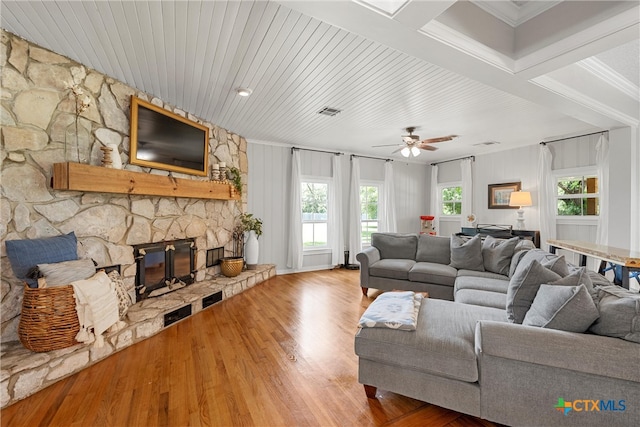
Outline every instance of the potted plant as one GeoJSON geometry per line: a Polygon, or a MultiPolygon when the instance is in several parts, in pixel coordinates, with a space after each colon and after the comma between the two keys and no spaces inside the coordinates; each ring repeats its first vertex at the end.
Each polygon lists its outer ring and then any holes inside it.
{"type": "Polygon", "coordinates": [[[228,174],[227,174],[231,182],[231,183],[239,195],[242,195],[242,184],[241,173],[239,169],[233,166],[231,166],[228,170],[228,174]]]}
{"type": "Polygon", "coordinates": [[[262,235],[262,219],[253,217],[253,214],[248,213],[244,213],[239,216],[240,222],[240,226],[244,233],[247,233],[247,237],[244,243],[245,249],[245,258],[247,269],[255,269],[258,261],[259,249],[258,237],[262,235]]]}

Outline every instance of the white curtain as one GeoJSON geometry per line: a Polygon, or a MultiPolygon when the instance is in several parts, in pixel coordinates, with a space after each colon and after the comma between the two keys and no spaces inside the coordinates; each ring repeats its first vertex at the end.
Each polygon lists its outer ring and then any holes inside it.
{"type": "Polygon", "coordinates": [[[552,173],[552,163],[553,157],[549,148],[545,145],[540,145],[540,151],[538,163],[539,204],[539,219],[541,239],[541,247],[548,249],[545,245],[547,240],[556,238],[556,202],[555,181],[552,173]]]}
{"type": "Polygon", "coordinates": [[[439,229],[439,205],[438,201],[439,197],[438,190],[438,164],[432,166],[431,171],[431,183],[430,206],[430,210],[429,215],[434,216],[433,226],[437,234],[440,234],[439,229]]]}
{"type": "Polygon", "coordinates": [[[360,193],[360,174],[359,159],[356,157],[351,157],[351,181],[350,188],[349,211],[349,263],[353,264],[357,263],[356,256],[361,250],[361,216],[360,193]]]}
{"type": "Polygon", "coordinates": [[[467,227],[467,218],[473,211],[473,189],[472,166],[472,158],[461,159],[462,194],[461,219],[461,227],[467,227]]]}
{"type": "Polygon", "coordinates": [[[301,188],[300,159],[299,150],[293,149],[292,154],[291,179],[290,200],[290,212],[289,235],[288,250],[287,267],[296,270],[301,269],[303,260],[302,239],[302,223],[301,188]]]}
{"type": "Polygon", "coordinates": [[[597,244],[608,245],[609,204],[609,146],[608,135],[602,133],[596,146],[596,157],[598,169],[599,216],[596,240],[597,244]]]}
{"type": "Polygon", "coordinates": [[[385,232],[397,232],[396,208],[395,197],[395,193],[393,173],[393,165],[391,160],[386,160],[384,168],[384,182],[382,194],[382,214],[380,220],[380,231],[385,232]]]}
{"type": "Polygon", "coordinates": [[[332,266],[338,265],[342,262],[341,257],[345,248],[343,226],[343,185],[341,161],[341,156],[336,153],[333,157],[332,167],[333,171],[333,179],[332,188],[329,194],[328,238],[331,243],[332,257],[332,266]]]}

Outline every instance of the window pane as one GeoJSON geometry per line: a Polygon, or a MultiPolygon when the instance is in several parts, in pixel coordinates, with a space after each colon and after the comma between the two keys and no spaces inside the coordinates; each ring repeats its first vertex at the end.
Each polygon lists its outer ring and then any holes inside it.
{"type": "Polygon", "coordinates": [[[327,246],[327,223],[314,223],[314,246],[327,246]]]}
{"type": "Polygon", "coordinates": [[[303,215],[304,213],[317,214],[327,214],[327,200],[328,184],[318,183],[303,182],[301,187],[302,209],[303,215]]]}
{"type": "Polygon", "coordinates": [[[462,188],[458,186],[456,187],[447,187],[442,189],[442,200],[445,201],[461,200],[462,188]]]}
{"type": "Polygon", "coordinates": [[[303,246],[306,247],[310,247],[314,246],[314,224],[312,223],[303,223],[302,226],[303,242],[303,246]]]}
{"type": "Polygon", "coordinates": [[[593,194],[598,193],[598,188],[597,177],[585,177],[585,191],[583,191],[587,194],[593,194]]]}
{"type": "Polygon", "coordinates": [[[558,199],[558,215],[565,216],[573,216],[577,215],[578,216],[582,215],[582,200],[578,198],[577,199],[571,198],[573,199],[558,199]]]}
{"type": "Polygon", "coordinates": [[[378,231],[378,221],[362,221],[361,226],[361,239],[363,247],[366,246],[370,246],[371,242],[371,234],[378,231]]]}
{"type": "Polygon", "coordinates": [[[583,193],[583,182],[582,177],[565,177],[558,180],[558,195],[581,194],[583,193]]]}
{"type": "Polygon", "coordinates": [[[599,199],[597,198],[586,198],[584,199],[583,200],[583,209],[584,215],[599,215],[599,199]]]}
{"type": "Polygon", "coordinates": [[[361,215],[361,220],[373,220],[378,219],[378,186],[361,186],[360,189],[361,215]]]}

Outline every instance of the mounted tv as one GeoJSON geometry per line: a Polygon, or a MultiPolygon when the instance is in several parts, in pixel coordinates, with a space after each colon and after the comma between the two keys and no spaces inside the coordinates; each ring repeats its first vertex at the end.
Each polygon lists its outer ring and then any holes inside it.
{"type": "Polygon", "coordinates": [[[130,134],[131,142],[130,163],[135,165],[201,176],[208,176],[208,154],[209,128],[193,121],[173,113],[136,97],[132,95],[131,102],[131,130],[130,134]]]}

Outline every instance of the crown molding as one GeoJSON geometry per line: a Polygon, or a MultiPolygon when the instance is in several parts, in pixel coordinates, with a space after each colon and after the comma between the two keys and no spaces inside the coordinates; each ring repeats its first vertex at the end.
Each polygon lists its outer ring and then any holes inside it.
{"type": "Polygon", "coordinates": [[[434,20],[429,23],[420,29],[419,33],[438,41],[446,45],[461,51],[468,55],[491,65],[501,70],[512,74],[515,66],[515,62],[512,58],[497,51],[483,44],[472,38],[457,31],[446,25],[434,20]]]}
{"type": "Polygon", "coordinates": [[[623,93],[637,101],[640,101],[640,88],[628,80],[599,59],[593,57],[577,62],[576,65],[596,76],[623,93]]]}
{"type": "Polygon", "coordinates": [[[511,1],[499,1],[471,0],[472,3],[514,28],[541,14],[551,8],[562,2],[561,0],[551,1],[529,1],[520,6],[511,1]]]}
{"type": "Polygon", "coordinates": [[[637,117],[633,117],[618,110],[614,109],[609,105],[605,104],[574,89],[557,81],[557,80],[547,76],[541,76],[529,81],[532,83],[567,99],[582,105],[592,110],[630,126],[637,127],[640,125],[640,119],[637,117]]]}

